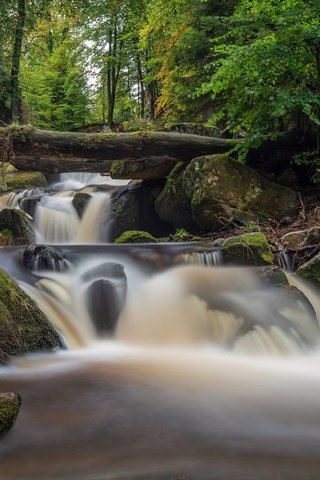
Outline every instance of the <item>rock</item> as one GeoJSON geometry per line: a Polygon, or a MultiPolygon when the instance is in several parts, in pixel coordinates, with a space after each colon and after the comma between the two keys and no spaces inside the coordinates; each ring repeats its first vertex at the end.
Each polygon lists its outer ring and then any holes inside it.
{"type": "Polygon", "coordinates": [[[96,327],[99,332],[111,333],[114,331],[118,317],[124,305],[127,289],[127,278],[124,270],[124,266],[118,263],[112,262],[106,262],[90,269],[82,275],[83,282],[90,282],[86,292],[86,301],[90,315],[93,320],[96,327]]]}
{"type": "Polygon", "coordinates": [[[21,398],[18,394],[10,393],[0,393],[0,437],[7,433],[13,426],[20,408],[21,402],[21,398]]]}
{"type": "Polygon", "coordinates": [[[122,233],[119,237],[114,240],[114,243],[154,243],[159,241],[149,233],[144,231],[132,230],[131,231],[127,231],[122,233]]]}
{"type": "Polygon", "coordinates": [[[69,267],[68,262],[64,256],[60,251],[55,248],[43,245],[30,245],[24,250],[23,255],[23,263],[28,270],[35,271],[39,271],[43,270],[52,271],[66,271],[69,267]]]}
{"type": "Polygon", "coordinates": [[[320,239],[320,227],[314,227],[309,229],[291,232],[284,235],[281,242],[284,248],[294,249],[298,249],[310,244],[319,243],[320,239]]]}
{"type": "Polygon", "coordinates": [[[38,194],[36,195],[35,195],[24,197],[19,200],[19,206],[22,210],[33,218],[37,207],[41,200],[42,196],[42,194],[38,194]]]}
{"type": "Polygon", "coordinates": [[[96,279],[100,278],[104,278],[110,280],[114,282],[122,282],[126,284],[126,276],[124,270],[124,266],[121,264],[113,262],[105,262],[90,269],[85,272],[81,277],[83,282],[89,282],[96,279]]]}
{"type": "Polygon", "coordinates": [[[160,179],[166,178],[166,177],[175,166],[177,162],[177,159],[166,155],[160,158],[155,155],[145,158],[141,158],[134,160],[117,160],[113,162],[110,171],[111,177],[115,179],[139,179],[143,180],[160,179]]]}
{"type": "Polygon", "coordinates": [[[0,211],[0,233],[1,233],[10,239],[10,245],[21,245],[33,243],[35,242],[35,237],[31,223],[29,219],[26,214],[22,211],[18,209],[7,209],[7,208],[0,211]]]}
{"type": "Polygon", "coordinates": [[[20,172],[14,173],[9,173],[4,175],[4,179],[6,183],[8,191],[13,191],[25,189],[39,188],[47,186],[47,182],[45,177],[43,173],[39,172],[20,172]]]}
{"type": "Polygon", "coordinates": [[[279,184],[290,188],[294,188],[298,186],[299,184],[299,177],[291,167],[289,167],[281,172],[280,174],[276,176],[275,181],[275,182],[279,184]]]}
{"type": "Polygon", "coordinates": [[[229,263],[245,265],[273,265],[274,257],[269,244],[264,234],[260,233],[249,233],[242,235],[228,238],[221,244],[220,249],[222,253],[224,262],[229,263]]]}
{"type": "Polygon", "coordinates": [[[147,231],[156,236],[164,236],[171,232],[171,228],[167,224],[160,219],[155,210],[155,199],[159,194],[163,186],[163,181],[134,181],[126,186],[120,188],[113,193],[111,199],[112,209],[109,233],[110,242],[119,236],[124,232],[130,230],[140,230],[147,231]]]}
{"type": "Polygon", "coordinates": [[[4,363],[12,356],[20,356],[28,352],[53,350],[62,346],[61,340],[44,315],[29,296],[2,270],[0,270],[0,363],[4,363]]]}
{"type": "Polygon", "coordinates": [[[191,232],[196,232],[200,229],[193,218],[190,201],[187,197],[182,185],[182,177],[185,166],[181,161],[171,172],[168,177],[164,188],[155,201],[155,209],[160,218],[167,223],[178,229],[183,228],[191,232]]]}
{"type": "Polygon", "coordinates": [[[320,253],[318,253],[318,254],[302,265],[298,268],[296,273],[303,278],[308,280],[315,285],[315,286],[320,287],[320,253]]]}
{"type": "Polygon", "coordinates": [[[116,323],[124,305],[126,289],[124,292],[120,285],[119,287],[111,281],[106,279],[99,279],[90,284],[86,292],[86,301],[88,308],[88,310],[98,332],[112,333],[115,329],[116,323]]]}
{"type": "Polygon", "coordinates": [[[92,197],[90,194],[86,193],[79,192],[74,195],[72,202],[73,207],[74,207],[78,214],[80,218],[82,217],[85,210],[88,204],[92,197]]]}
{"type": "Polygon", "coordinates": [[[261,278],[266,286],[277,287],[287,285],[289,285],[289,283],[286,275],[282,269],[280,267],[276,266],[264,266],[258,268],[257,271],[259,278],[261,278]]]}
{"type": "Polygon", "coordinates": [[[297,193],[285,187],[267,181],[253,169],[229,158],[224,155],[212,155],[193,159],[184,172],[182,186],[191,203],[191,207],[194,220],[203,231],[213,231],[220,228],[230,221],[245,223],[249,221],[262,221],[271,217],[277,220],[296,212],[298,207],[298,197],[297,193]]]}

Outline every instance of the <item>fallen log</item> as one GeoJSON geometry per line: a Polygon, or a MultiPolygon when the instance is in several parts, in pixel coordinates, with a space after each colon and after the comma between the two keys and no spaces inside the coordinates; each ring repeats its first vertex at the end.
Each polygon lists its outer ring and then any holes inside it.
{"type": "Polygon", "coordinates": [[[226,152],[232,149],[236,144],[238,140],[216,138],[185,134],[166,132],[134,133],[96,133],[62,132],[46,131],[22,127],[12,131],[12,137],[14,156],[11,163],[19,170],[39,170],[44,173],[81,172],[94,172],[101,173],[110,171],[112,162],[120,160],[131,166],[128,171],[136,171],[136,178],[146,172],[144,178],[161,178],[167,174],[177,161],[189,162],[192,158],[209,154],[226,152]]]}

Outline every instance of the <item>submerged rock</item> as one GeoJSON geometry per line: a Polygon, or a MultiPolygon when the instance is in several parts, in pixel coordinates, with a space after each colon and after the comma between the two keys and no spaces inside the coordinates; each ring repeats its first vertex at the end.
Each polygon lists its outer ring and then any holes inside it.
{"type": "Polygon", "coordinates": [[[0,437],[7,433],[12,427],[16,419],[21,403],[21,398],[19,395],[12,393],[0,393],[0,437]]]}
{"type": "Polygon", "coordinates": [[[244,223],[250,221],[263,221],[270,217],[280,221],[283,217],[296,213],[298,206],[298,197],[297,193],[285,187],[267,181],[253,169],[229,158],[224,155],[212,155],[193,159],[183,173],[182,187],[191,204],[193,219],[203,231],[213,231],[220,228],[230,221],[244,223]]]}
{"type": "Polygon", "coordinates": [[[1,233],[10,239],[10,245],[21,245],[33,243],[35,242],[35,237],[31,223],[27,215],[22,211],[18,209],[12,209],[6,208],[0,211],[0,233],[1,233]]]}
{"type": "Polygon", "coordinates": [[[115,281],[126,281],[126,276],[124,270],[124,266],[121,264],[113,262],[105,262],[101,264],[93,267],[85,272],[81,277],[83,282],[88,282],[98,278],[104,278],[115,281]]]}
{"type": "Polygon", "coordinates": [[[94,322],[96,328],[99,332],[112,333],[114,330],[120,313],[124,305],[127,291],[127,278],[124,270],[124,266],[118,263],[112,262],[106,262],[101,265],[97,265],[81,276],[83,281],[91,282],[88,287],[86,293],[86,302],[89,313],[94,322]]]}
{"type": "Polygon", "coordinates": [[[126,231],[122,233],[119,237],[114,240],[114,243],[119,243],[117,244],[124,243],[154,243],[159,241],[149,233],[144,231],[136,230],[129,230],[131,231],[126,231]]]}
{"type": "Polygon", "coordinates": [[[249,233],[228,238],[221,244],[220,249],[223,255],[223,258],[226,263],[230,263],[244,265],[253,265],[257,266],[262,265],[273,265],[274,257],[269,244],[264,234],[260,233],[249,233]]]}
{"type": "Polygon", "coordinates": [[[28,352],[53,350],[62,346],[59,336],[50,324],[44,315],[30,297],[2,270],[0,270],[0,363],[4,363],[12,356],[20,356],[28,352]]]}
{"type": "Polygon", "coordinates": [[[24,250],[23,255],[23,263],[28,270],[35,271],[43,270],[54,271],[66,271],[69,267],[67,260],[61,252],[55,248],[43,245],[30,245],[24,250]]]}
{"type": "Polygon", "coordinates": [[[126,289],[126,287],[124,292],[122,288],[116,285],[110,280],[106,279],[98,279],[91,283],[86,292],[86,301],[90,315],[97,330],[100,332],[112,333],[115,329],[116,323],[124,305],[126,289]]]}

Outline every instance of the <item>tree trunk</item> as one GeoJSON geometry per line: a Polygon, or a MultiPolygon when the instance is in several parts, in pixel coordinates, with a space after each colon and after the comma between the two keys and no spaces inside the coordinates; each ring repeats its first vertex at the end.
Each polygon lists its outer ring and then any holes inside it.
{"type": "Polygon", "coordinates": [[[117,168],[117,177],[128,178],[147,178],[141,176],[143,172],[149,171],[148,178],[161,178],[167,175],[176,162],[181,161],[188,162],[194,157],[216,153],[228,152],[237,144],[236,140],[225,139],[167,132],[153,132],[142,134],[131,133],[93,134],[62,132],[56,132],[20,129],[12,132],[15,158],[12,162],[14,166],[20,170],[39,170],[45,173],[58,173],[72,171],[95,172],[99,173],[109,171],[111,167],[112,161],[121,161],[121,174],[117,168]],[[161,168],[165,164],[167,168],[161,168]]]}
{"type": "Polygon", "coordinates": [[[19,121],[20,101],[21,103],[19,84],[20,63],[25,20],[26,16],[26,11],[25,0],[18,0],[18,6],[17,21],[15,33],[15,38],[12,57],[11,82],[11,113],[12,121],[19,121]]]}

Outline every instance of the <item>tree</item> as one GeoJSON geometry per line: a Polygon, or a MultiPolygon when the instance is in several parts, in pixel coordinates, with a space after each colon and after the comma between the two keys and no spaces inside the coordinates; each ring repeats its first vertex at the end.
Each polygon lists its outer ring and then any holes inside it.
{"type": "Polygon", "coordinates": [[[230,18],[228,24],[229,29],[227,34],[215,40],[213,54],[221,58],[213,66],[214,72],[210,80],[202,88],[202,93],[210,93],[213,99],[222,101],[222,108],[211,121],[215,122],[224,119],[234,133],[245,131],[247,135],[244,145],[246,150],[249,146],[258,146],[268,136],[275,137],[282,131],[297,128],[305,134],[309,131],[315,133],[319,150],[320,69],[320,3],[316,0],[243,0],[230,18]]]}

